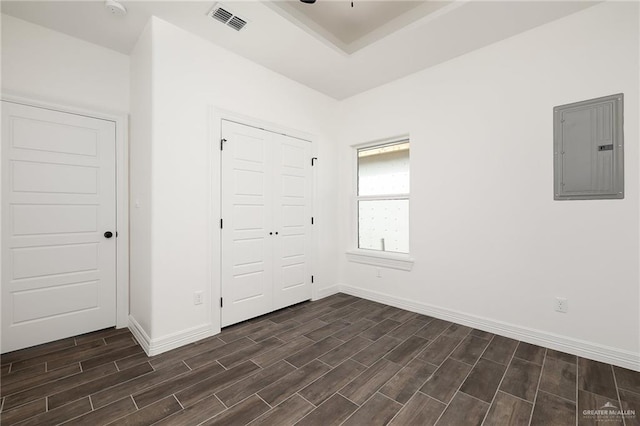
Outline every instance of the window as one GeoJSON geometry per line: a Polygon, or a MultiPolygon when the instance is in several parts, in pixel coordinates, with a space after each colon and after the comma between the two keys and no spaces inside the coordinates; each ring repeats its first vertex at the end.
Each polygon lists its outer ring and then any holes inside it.
{"type": "Polygon", "coordinates": [[[357,150],[357,178],[358,248],[376,251],[409,254],[409,197],[410,189],[409,140],[403,140],[381,145],[364,147],[357,150]]]}

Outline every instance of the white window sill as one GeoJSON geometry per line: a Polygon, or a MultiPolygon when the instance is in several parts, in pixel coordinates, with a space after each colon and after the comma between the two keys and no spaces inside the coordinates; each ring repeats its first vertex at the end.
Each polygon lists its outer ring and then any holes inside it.
{"type": "Polygon", "coordinates": [[[368,250],[354,249],[346,252],[347,259],[352,262],[376,266],[407,271],[411,271],[414,263],[414,259],[406,254],[372,251],[374,250],[368,250]]]}

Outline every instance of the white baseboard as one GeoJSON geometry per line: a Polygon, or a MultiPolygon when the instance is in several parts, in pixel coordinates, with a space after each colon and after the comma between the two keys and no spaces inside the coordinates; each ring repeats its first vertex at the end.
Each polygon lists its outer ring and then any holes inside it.
{"type": "Polygon", "coordinates": [[[316,296],[313,300],[319,300],[337,293],[340,292],[340,288],[338,285],[334,285],[334,286],[318,289],[316,296]]]}
{"type": "MultiPolygon", "coordinates": [[[[220,329],[214,330],[213,326],[206,324],[169,335],[152,339],[138,322],[130,314],[128,325],[130,330],[148,356],[154,356],[179,347],[219,333],[220,329]]],[[[330,287],[319,289],[314,300],[318,300],[330,296],[339,292],[340,288],[337,284],[330,287]]]]}
{"type": "Polygon", "coordinates": [[[520,326],[487,318],[476,316],[423,303],[348,285],[339,285],[335,287],[341,292],[418,313],[453,322],[496,334],[572,354],[582,357],[611,364],[640,372],[640,354],[552,333],[520,326]]]}
{"type": "Polygon", "coordinates": [[[132,333],[148,356],[154,356],[216,334],[211,324],[206,324],[158,338],[151,339],[145,331],[133,317],[129,315],[129,328],[132,333]]]}
{"type": "Polygon", "coordinates": [[[128,320],[128,327],[131,332],[134,336],[147,355],[149,355],[150,341],[151,339],[145,331],[135,319],[130,314],[128,320]]]}

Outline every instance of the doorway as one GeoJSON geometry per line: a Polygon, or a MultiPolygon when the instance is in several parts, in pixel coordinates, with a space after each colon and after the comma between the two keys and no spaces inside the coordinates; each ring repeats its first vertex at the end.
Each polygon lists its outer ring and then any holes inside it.
{"type": "Polygon", "coordinates": [[[117,325],[123,325],[120,319],[124,306],[118,306],[119,300],[125,300],[117,282],[120,272],[117,263],[119,258],[117,190],[120,182],[117,170],[117,121],[3,100],[2,105],[2,226],[3,262],[2,275],[2,351],[6,352],[117,325]]]}

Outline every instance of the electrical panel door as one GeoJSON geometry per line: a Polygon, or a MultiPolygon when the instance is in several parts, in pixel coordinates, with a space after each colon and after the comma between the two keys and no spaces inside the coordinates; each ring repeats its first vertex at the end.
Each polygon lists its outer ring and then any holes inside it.
{"type": "Polygon", "coordinates": [[[624,198],[623,147],[623,93],[605,97],[554,107],[554,200],[618,199],[624,198]]]}

